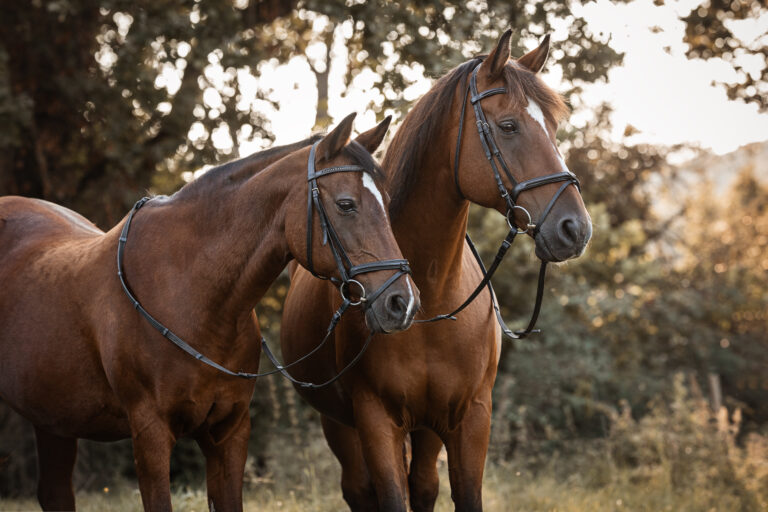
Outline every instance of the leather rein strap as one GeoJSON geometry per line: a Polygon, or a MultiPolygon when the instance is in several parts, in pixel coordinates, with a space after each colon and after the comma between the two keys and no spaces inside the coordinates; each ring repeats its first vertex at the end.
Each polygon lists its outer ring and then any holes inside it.
{"type": "Polygon", "coordinates": [[[497,94],[506,94],[507,88],[495,88],[478,93],[477,84],[477,76],[481,63],[472,72],[462,103],[454,162],[454,180],[460,197],[466,199],[460,188],[459,174],[460,154],[465,116],[466,104],[468,97],[474,111],[478,132],[485,155],[491,167],[496,185],[507,206],[506,220],[510,230],[501,244],[491,265],[487,270],[470,236],[466,233],[466,240],[480,268],[483,278],[466,300],[450,313],[419,321],[425,323],[448,319],[456,320],[455,315],[464,310],[486,287],[490,293],[493,307],[503,334],[512,339],[522,339],[535,332],[541,332],[535,328],[542,302],[547,262],[542,260],[539,272],[536,299],[532,316],[525,329],[514,331],[508,328],[502,317],[492,285],[491,280],[517,235],[527,233],[535,237],[557,200],[569,185],[573,185],[580,189],[580,185],[576,176],[567,170],[518,182],[511,173],[492,134],[491,129],[480,103],[482,99],[497,94]],[[538,222],[533,223],[530,213],[516,202],[521,193],[541,186],[559,182],[563,182],[545,208],[538,222]],[[520,210],[527,218],[526,229],[520,229],[516,226],[514,216],[516,210],[520,210]],[[513,187],[511,192],[505,187],[499,168],[500,167],[513,187]]]}
{"type": "Polygon", "coordinates": [[[315,153],[319,141],[312,146],[308,163],[308,183],[307,258],[310,272],[317,277],[329,280],[338,285],[342,298],[342,304],[334,313],[323,340],[311,351],[288,365],[281,365],[270,350],[264,337],[261,340],[262,348],[276,369],[270,371],[257,373],[230,370],[199,352],[148,313],[133,294],[125,279],[123,264],[125,246],[132,221],[136,212],[149,201],[150,197],[144,197],[135,203],[123,227],[118,241],[117,260],[118,276],[123,290],[137,311],[163,336],[185,352],[203,363],[231,376],[247,379],[252,379],[279,373],[292,382],[303,387],[318,389],[328,386],[337,380],[361,359],[375,334],[371,332],[357,355],[332,378],[321,384],[300,381],[292,377],[286,369],[303,362],[323,347],[340,321],[342,316],[350,306],[361,305],[367,309],[392,284],[400,277],[411,273],[408,261],[403,259],[384,260],[356,265],[352,264],[319,198],[318,178],[337,172],[366,172],[364,167],[357,165],[337,166],[315,171],[315,153]],[[323,245],[329,244],[341,279],[320,276],[314,272],[312,261],[312,237],[314,210],[318,211],[323,237],[323,245]],[[382,270],[397,270],[375,291],[367,296],[364,286],[353,277],[362,274],[382,270]],[[360,294],[354,302],[350,297],[350,284],[358,285],[360,294]]]}

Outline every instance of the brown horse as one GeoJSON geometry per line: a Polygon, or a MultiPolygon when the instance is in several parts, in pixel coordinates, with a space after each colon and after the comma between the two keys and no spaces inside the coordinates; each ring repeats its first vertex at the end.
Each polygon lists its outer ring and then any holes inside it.
{"type": "MultiPolygon", "coordinates": [[[[188,356],[167,340],[137,311],[122,290],[115,265],[118,243],[125,220],[105,234],[77,213],[44,201],[11,196],[0,199],[0,396],[35,425],[39,463],[38,497],[43,509],[74,509],[71,481],[78,437],[109,441],[131,436],[144,509],[170,511],[169,454],[180,436],[194,437],[206,457],[209,504],[215,510],[242,510],[241,488],[250,427],[248,408],[254,381],[229,376],[188,356]]],[[[323,238],[318,217],[313,220],[313,242],[307,248],[308,141],[251,157],[212,170],[169,197],[156,197],[134,212],[121,266],[130,288],[152,315],[213,360],[232,370],[256,371],[259,362],[260,336],[253,308],[291,258],[305,265],[310,252],[316,273],[339,278],[337,264],[323,238]]],[[[370,155],[385,135],[389,119],[349,143],[352,115],[315,146],[317,171],[352,164],[366,172],[338,172],[318,178],[319,201],[352,263],[400,257],[377,185],[380,171],[370,155]]],[[[419,301],[409,276],[394,282],[364,314],[375,330],[397,331],[411,324],[402,302],[419,301]]],[[[378,288],[392,275],[392,271],[378,271],[357,276],[366,290],[378,288]]]]}
{"type": "MultiPolygon", "coordinates": [[[[531,223],[523,208],[536,220],[535,241],[537,255],[545,261],[561,261],[581,255],[591,234],[591,223],[579,193],[555,145],[556,124],[567,111],[562,100],[536,76],[548,56],[548,36],[538,48],[516,60],[510,60],[508,31],[488,58],[477,58],[462,64],[440,79],[409,113],[387,150],[383,165],[390,179],[391,213],[395,236],[412,265],[414,279],[420,287],[424,319],[450,311],[463,301],[483,277],[464,240],[470,201],[509,214],[508,198],[521,189],[513,221],[523,230],[531,223]],[[514,180],[499,172],[502,157],[514,180]],[[487,153],[485,143],[497,146],[500,154],[487,153]],[[477,90],[468,91],[474,70],[477,90]],[[477,118],[484,114],[486,125],[477,118]],[[488,158],[496,158],[493,168],[488,158]]],[[[438,493],[437,456],[443,445],[447,448],[452,497],[457,511],[477,511],[482,509],[481,486],[491,422],[491,392],[497,371],[501,332],[493,311],[490,294],[485,291],[453,321],[415,324],[410,330],[374,342],[360,363],[331,390],[298,390],[322,415],[322,423],[328,443],[342,465],[342,491],[351,510],[405,511],[407,496],[414,511],[432,511],[438,493]],[[404,465],[404,441],[411,434],[411,467],[404,465]]],[[[293,275],[281,329],[282,351],[287,362],[293,361],[316,345],[323,332],[323,321],[339,302],[331,288],[299,268],[293,275]]],[[[343,320],[327,350],[293,369],[294,376],[305,381],[323,382],[354,355],[366,333],[360,316],[343,320]]]]}

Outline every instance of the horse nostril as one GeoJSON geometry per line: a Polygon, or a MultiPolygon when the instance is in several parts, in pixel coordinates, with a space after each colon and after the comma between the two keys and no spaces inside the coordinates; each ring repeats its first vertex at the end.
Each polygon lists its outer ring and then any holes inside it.
{"type": "Polygon", "coordinates": [[[564,243],[573,244],[578,240],[579,236],[579,230],[577,222],[570,218],[562,219],[558,225],[558,234],[560,238],[564,243]]]}
{"type": "Polygon", "coordinates": [[[406,312],[408,303],[401,294],[397,293],[392,293],[387,299],[386,305],[387,311],[391,316],[395,318],[399,318],[403,316],[406,312]]]}

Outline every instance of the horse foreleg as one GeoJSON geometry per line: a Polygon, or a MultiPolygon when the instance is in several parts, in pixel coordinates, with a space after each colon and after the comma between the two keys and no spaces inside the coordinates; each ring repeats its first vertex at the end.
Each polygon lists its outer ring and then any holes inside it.
{"type": "Polygon", "coordinates": [[[72,485],[72,477],[77,451],[77,438],[62,438],[35,428],[38,462],[38,485],[37,494],[38,500],[43,510],[75,510],[75,500],[72,485]]]}
{"type": "Polygon", "coordinates": [[[234,426],[224,425],[216,425],[197,439],[198,444],[206,458],[206,469],[208,500],[209,510],[219,512],[239,512],[243,510],[242,491],[244,474],[250,431],[250,418],[246,407],[240,414],[234,426]]]}
{"type": "Polygon", "coordinates": [[[448,457],[449,473],[451,488],[451,495],[457,512],[482,512],[482,480],[490,433],[490,396],[486,403],[476,402],[470,408],[457,428],[444,436],[448,457]]]}
{"type": "Polygon", "coordinates": [[[170,490],[170,455],[175,442],[175,438],[167,424],[150,413],[149,415],[131,414],[131,424],[134,458],[144,510],[148,512],[168,512],[172,510],[170,490]]]}
{"type": "Polygon", "coordinates": [[[341,485],[344,499],[352,512],[376,512],[378,508],[374,487],[363,456],[361,443],[357,431],[353,428],[337,422],[323,414],[321,420],[324,434],[330,448],[339,461],[342,469],[341,485]]]}
{"type": "Polygon", "coordinates": [[[411,433],[412,456],[408,478],[411,509],[415,512],[433,512],[439,489],[439,481],[437,469],[437,458],[443,445],[442,441],[432,430],[418,430],[411,433]]]}
{"type": "Polygon", "coordinates": [[[406,432],[389,417],[383,405],[376,400],[368,398],[355,404],[355,418],[363,455],[369,471],[375,490],[380,512],[406,512],[406,502],[407,490],[406,471],[403,458],[403,449],[406,432]]]}

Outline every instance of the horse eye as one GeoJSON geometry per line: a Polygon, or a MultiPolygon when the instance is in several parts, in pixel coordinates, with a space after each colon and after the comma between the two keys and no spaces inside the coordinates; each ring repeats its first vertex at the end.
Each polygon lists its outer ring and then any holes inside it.
{"type": "Polygon", "coordinates": [[[343,212],[351,212],[356,210],[356,205],[354,201],[349,199],[341,199],[336,202],[337,207],[343,212]]]}
{"type": "Polygon", "coordinates": [[[498,125],[504,132],[509,133],[515,133],[519,132],[517,123],[513,120],[506,120],[499,123],[498,125]]]}

